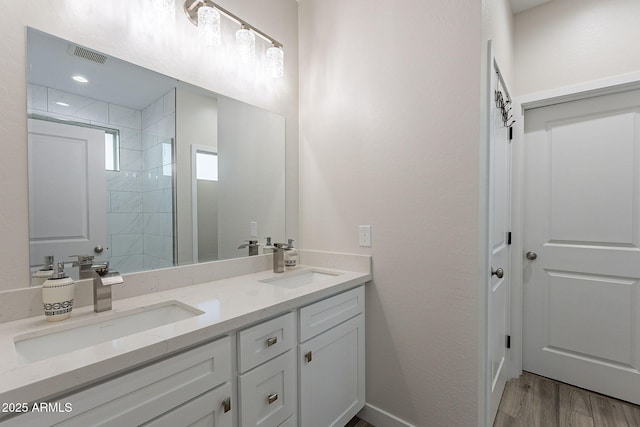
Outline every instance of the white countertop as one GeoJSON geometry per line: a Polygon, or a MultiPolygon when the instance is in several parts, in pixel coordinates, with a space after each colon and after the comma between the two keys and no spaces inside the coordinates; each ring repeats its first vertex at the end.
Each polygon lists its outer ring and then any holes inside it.
{"type": "Polygon", "coordinates": [[[371,273],[356,272],[306,266],[298,266],[295,271],[279,274],[266,271],[113,301],[113,310],[96,314],[91,306],[73,310],[71,318],[60,322],[46,322],[44,315],[0,324],[0,402],[37,402],[48,397],[106,377],[162,357],[179,350],[214,338],[293,309],[350,289],[371,279],[371,273]],[[40,333],[49,328],[81,326],[89,320],[112,316],[114,312],[122,312],[167,301],[178,301],[204,312],[200,315],[159,327],[35,362],[26,363],[19,360],[14,344],[14,337],[31,332],[40,333]],[[258,281],[293,274],[310,269],[338,274],[315,283],[290,289],[258,281]]]}

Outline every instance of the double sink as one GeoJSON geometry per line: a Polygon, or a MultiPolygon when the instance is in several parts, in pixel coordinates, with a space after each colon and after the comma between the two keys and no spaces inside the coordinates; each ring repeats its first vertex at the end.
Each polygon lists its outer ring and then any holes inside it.
{"type": "MultiPolygon", "coordinates": [[[[40,331],[26,333],[14,337],[14,344],[19,360],[24,363],[30,363],[46,359],[77,350],[170,324],[203,314],[204,312],[178,301],[167,301],[162,303],[98,317],[80,326],[66,325],[59,325],[40,331]]],[[[298,272],[286,273],[277,277],[259,280],[262,283],[281,288],[292,289],[321,282],[333,278],[339,274],[312,270],[305,270],[298,272]]]]}

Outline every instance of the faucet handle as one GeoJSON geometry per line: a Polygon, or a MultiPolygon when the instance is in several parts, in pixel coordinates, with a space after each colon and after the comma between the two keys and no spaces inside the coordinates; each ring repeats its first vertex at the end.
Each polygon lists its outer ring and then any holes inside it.
{"type": "Polygon", "coordinates": [[[100,276],[103,276],[109,273],[109,260],[105,262],[100,264],[96,264],[92,265],[92,269],[100,276]]]}
{"type": "Polygon", "coordinates": [[[247,247],[254,247],[259,246],[259,244],[257,240],[246,240],[237,248],[239,249],[243,249],[247,247]]]}
{"type": "Polygon", "coordinates": [[[93,259],[96,258],[92,255],[72,255],[69,257],[77,257],[77,260],[73,261],[72,267],[77,267],[81,265],[89,265],[93,263],[93,259]]]}

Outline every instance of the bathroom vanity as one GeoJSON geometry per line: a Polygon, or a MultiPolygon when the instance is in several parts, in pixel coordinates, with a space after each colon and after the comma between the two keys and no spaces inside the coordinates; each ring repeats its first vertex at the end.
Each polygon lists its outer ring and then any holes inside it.
{"type": "Polygon", "coordinates": [[[364,283],[371,279],[370,272],[357,272],[321,267],[301,266],[294,271],[278,274],[266,271],[115,301],[113,312],[97,314],[86,307],[74,312],[73,318],[58,325],[47,325],[41,316],[0,324],[1,373],[0,400],[7,407],[0,420],[2,426],[85,425],[139,425],[162,426],[194,425],[237,426],[342,426],[365,405],[364,342],[364,283]],[[20,415],[20,405],[32,411],[20,415]]]}

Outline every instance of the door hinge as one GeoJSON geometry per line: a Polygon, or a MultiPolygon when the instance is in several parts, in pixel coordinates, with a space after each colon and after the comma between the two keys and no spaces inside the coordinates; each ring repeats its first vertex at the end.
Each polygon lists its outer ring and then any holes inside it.
{"type": "Polygon", "coordinates": [[[512,348],[511,347],[511,337],[510,335],[506,335],[505,338],[505,347],[508,349],[512,348]]]}
{"type": "Polygon", "coordinates": [[[510,142],[513,138],[513,127],[509,127],[509,140],[510,142]]]}
{"type": "Polygon", "coordinates": [[[507,245],[511,245],[512,243],[512,232],[507,232],[507,245]]]}

